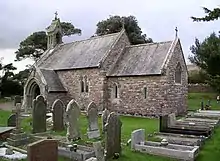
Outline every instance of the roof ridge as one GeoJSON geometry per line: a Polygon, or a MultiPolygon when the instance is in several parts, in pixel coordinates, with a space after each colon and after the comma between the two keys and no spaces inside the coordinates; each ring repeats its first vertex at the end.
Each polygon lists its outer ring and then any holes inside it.
{"type": "Polygon", "coordinates": [[[141,46],[154,45],[165,43],[172,42],[171,40],[169,41],[163,41],[159,42],[147,43],[141,44],[131,45],[127,46],[128,48],[131,47],[137,47],[141,46]]]}
{"type": "Polygon", "coordinates": [[[100,38],[107,37],[119,34],[121,33],[119,32],[115,33],[113,33],[104,35],[96,36],[88,38],[81,40],[77,40],[72,42],[60,44],[60,46],[68,45],[78,42],[78,43],[81,42],[91,40],[100,38]]]}

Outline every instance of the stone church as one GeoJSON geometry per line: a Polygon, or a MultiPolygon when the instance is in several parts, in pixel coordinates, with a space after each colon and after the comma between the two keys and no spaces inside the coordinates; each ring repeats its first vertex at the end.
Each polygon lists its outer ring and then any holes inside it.
{"type": "Polygon", "coordinates": [[[147,116],[156,116],[173,112],[177,114],[185,114],[187,107],[187,102],[188,84],[187,80],[188,74],[183,52],[180,41],[177,37],[172,41],[135,45],[131,45],[124,29],[117,33],[94,37],[84,40],[64,44],[62,41],[62,30],[59,18],[55,18],[52,22],[50,26],[46,29],[48,38],[47,43],[47,49],[38,61],[34,64],[34,68],[31,73],[26,83],[24,90],[24,96],[23,107],[27,109],[31,109],[33,99],[40,94],[46,97],[49,109],[55,99],[61,99],[66,105],[72,98],[77,101],[83,111],[91,101],[95,102],[100,110],[106,108],[112,111],[117,111],[118,113],[147,116]]]}

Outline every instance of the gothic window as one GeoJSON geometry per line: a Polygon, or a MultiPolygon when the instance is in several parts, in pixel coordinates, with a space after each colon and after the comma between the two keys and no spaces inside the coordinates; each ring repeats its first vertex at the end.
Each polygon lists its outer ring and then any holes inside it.
{"type": "Polygon", "coordinates": [[[118,88],[117,84],[114,84],[113,89],[113,94],[114,98],[118,98],[118,88]]]}
{"type": "Polygon", "coordinates": [[[147,87],[144,87],[144,97],[146,100],[147,96],[147,87]]]}
{"type": "Polygon", "coordinates": [[[181,75],[182,71],[180,63],[178,63],[175,70],[175,83],[181,84],[181,75]]]}

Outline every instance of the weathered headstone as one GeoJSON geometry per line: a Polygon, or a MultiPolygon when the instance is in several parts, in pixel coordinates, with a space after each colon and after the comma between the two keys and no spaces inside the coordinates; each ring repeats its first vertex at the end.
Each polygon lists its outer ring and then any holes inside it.
{"type": "Polygon", "coordinates": [[[27,154],[28,152],[28,161],[58,161],[58,144],[57,140],[49,139],[45,139],[47,140],[41,140],[34,143],[28,145],[27,154]]]}
{"type": "Polygon", "coordinates": [[[72,100],[68,103],[66,111],[66,116],[67,132],[67,137],[68,141],[80,139],[80,134],[79,121],[80,113],[80,109],[78,105],[75,100],[72,100]]]}
{"type": "Polygon", "coordinates": [[[105,130],[104,129],[106,122],[107,124],[107,119],[110,113],[108,109],[104,108],[106,109],[104,110],[101,117],[102,121],[102,132],[104,133],[105,130]]]}
{"type": "Polygon", "coordinates": [[[56,100],[55,100],[52,106],[53,114],[53,130],[58,131],[62,131],[64,128],[64,123],[63,119],[65,107],[63,102],[59,99],[58,99],[56,100]]]}
{"type": "Polygon", "coordinates": [[[112,157],[117,154],[121,154],[121,128],[122,124],[120,120],[118,115],[113,112],[111,112],[108,117],[107,122],[106,126],[105,124],[106,134],[105,146],[106,152],[106,159],[108,159],[112,157]]]}
{"type": "Polygon", "coordinates": [[[96,142],[93,142],[93,148],[94,148],[97,161],[105,161],[105,156],[104,147],[102,147],[102,145],[100,141],[96,142]]]}
{"type": "Polygon", "coordinates": [[[45,132],[46,130],[46,111],[47,105],[46,101],[42,95],[38,95],[40,96],[37,96],[37,98],[33,100],[33,125],[32,123],[33,127],[33,133],[38,133],[45,132]]]}
{"type": "Polygon", "coordinates": [[[93,102],[91,102],[88,107],[87,109],[88,117],[88,125],[87,134],[89,139],[93,138],[97,138],[100,137],[100,134],[98,126],[98,110],[96,104],[93,102]]]}
{"type": "Polygon", "coordinates": [[[145,141],[145,130],[143,129],[137,129],[139,130],[134,130],[131,135],[131,149],[134,150],[135,150],[135,144],[142,144],[140,143],[145,141]]]}
{"type": "Polygon", "coordinates": [[[22,101],[21,96],[17,95],[14,97],[14,105],[15,107],[17,103],[22,103],[22,101]]]}
{"type": "Polygon", "coordinates": [[[13,115],[10,115],[7,121],[7,126],[12,127],[16,127],[16,116],[17,118],[16,114],[11,114],[13,115]]]}

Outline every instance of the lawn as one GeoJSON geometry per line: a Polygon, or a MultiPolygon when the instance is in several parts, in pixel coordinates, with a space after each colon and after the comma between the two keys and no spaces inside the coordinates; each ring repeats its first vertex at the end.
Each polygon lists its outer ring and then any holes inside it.
{"type": "Polygon", "coordinates": [[[220,102],[218,105],[216,99],[216,94],[212,93],[189,93],[188,96],[188,110],[192,110],[194,111],[200,109],[201,105],[201,101],[205,102],[204,103],[204,107],[208,102],[209,99],[211,102],[211,109],[214,110],[220,110],[220,102]]]}
{"type": "MultiPolygon", "coordinates": [[[[146,135],[153,132],[158,131],[159,125],[158,119],[138,118],[132,117],[120,116],[122,123],[123,123],[122,128],[122,143],[124,143],[122,146],[123,151],[122,152],[122,156],[117,160],[120,161],[147,161],[145,160],[152,161],[171,161],[175,159],[172,159],[156,156],[144,154],[137,152],[133,152],[130,150],[130,146],[125,146],[126,142],[130,139],[131,132],[136,129],[142,128],[146,130],[146,135]]],[[[214,134],[210,139],[206,141],[205,145],[201,148],[197,161],[215,160],[219,160],[220,156],[220,128],[217,128],[214,133],[214,134]]],[[[194,93],[190,93],[188,97],[188,104],[190,108],[190,110],[195,110],[199,109],[201,100],[203,99],[205,103],[209,98],[211,101],[212,109],[220,109],[220,105],[217,104],[215,99],[216,95],[214,94],[204,94],[200,93],[198,94],[194,93]]],[[[87,120],[86,118],[83,114],[80,119],[81,131],[83,140],[89,141],[86,136],[87,124],[87,120]]],[[[7,124],[7,119],[10,114],[10,112],[4,111],[0,111],[0,126],[3,126],[7,124]]],[[[29,133],[31,132],[31,125],[30,127],[31,118],[27,118],[22,121],[22,126],[25,131],[29,133]]],[[[57,132],[51,132],[52,135],[60,135],[65,136],[66,132],[67,131],[57,132]]],[[[99,118],[99,124],[101,129],[101,121],[99,118]]],[[[64,161],[66,160],[60,158],[59,161],[64,161]]]]}

